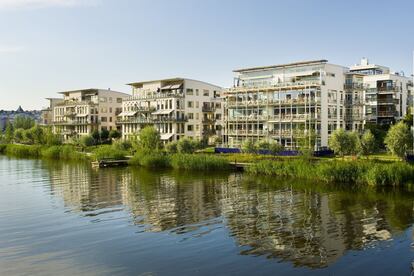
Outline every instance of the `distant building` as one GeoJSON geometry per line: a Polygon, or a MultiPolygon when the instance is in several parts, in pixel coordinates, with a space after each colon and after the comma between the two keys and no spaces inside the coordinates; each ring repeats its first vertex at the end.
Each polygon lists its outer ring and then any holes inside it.
{"type": "Polygon", "coordinates": [[[153,125],[161,134],[161,139],[165,142],[178,140],[184,137],[189,137],[197,139],[208,139],[216,135],[222,136],[224,101],[220,96],[222,88],[218,86],[200,81],[183,78],[171,78],[158,80],[130,83],[133,91],[132,96],[124,100],[122,105],[123,109],[119,117],[118,123],[122,128],[123,137],[127,138],[132,135],[138,134],[142,128],[148,125],[153,125]]]}
{"type": "Polygon", "coordinates": [[[61,103],[65,100],[64,99],[58,98],[47,98],[48,101],[49,99],[49,105],[48,107],[41,110],[41,120],[40,124],[44,126],[53,125],[54,111],[55,106],[59,103],[61,103]]]}
{"type": "Polygon", "coordinates": [[[32,119],[37,123],[39,123],[41,119],[41,111],[35,110],[26,111],[20,106],[15,110],[10,111],[4,110],[0,110],[0,131],[4,131],[8,122],[13,123],[16,117],[21,116],[23,116],[28,117],[32,119]]]}
{"type": "MultiPolygon", "coordinates": [[[[122,112],[122,101],[130,95],[123,93],[110,90],[92,88],[90,89],[85,89],[69,91],[59,92],[63,97],[62,101],[53,100],[49,101],[54,105],[52,113],[53,117],[52,123],[54,132],[62,135],[64,139],[77,138],[85,135],[89,135],[95,130],[101,130],[105,129],[109,131],[117,129],[116,120],[117,115],[122,112]]],[[[46,117],[51,115],[45,111],[46,117]]]]}

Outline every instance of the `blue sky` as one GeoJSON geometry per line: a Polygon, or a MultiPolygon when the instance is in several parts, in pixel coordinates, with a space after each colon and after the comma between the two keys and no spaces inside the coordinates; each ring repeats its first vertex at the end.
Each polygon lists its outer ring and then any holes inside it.
{"type": "Polygon", "coordinates": [[[226,87],[232,83],[233,69],[249,66],[258,66],[313,59],[326,58],[331,62],[343,65],[356,64],[362,56],[368,56],[371,62],[388,66],[397,71],[403,70],[407,75],[412,73],[412,52],[414,48],[414,1],[350,0],[295,0],[283,1],[189,0],[0,0],[0,109],[14,109],[21,104],[24,109],[40,109],[47,104],[45,97],[57,97],[57,91],[91,87],[108,88],[130,93],[130,89],[124,83],[158,78],[180,76],[203,80],[226,87]]]}

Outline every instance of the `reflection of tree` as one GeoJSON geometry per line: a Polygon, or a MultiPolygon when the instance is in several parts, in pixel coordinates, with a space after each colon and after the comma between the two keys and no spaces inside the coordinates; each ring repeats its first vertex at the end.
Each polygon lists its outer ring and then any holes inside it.
{"type": "Polygon", "coordinates": [[[193,234],[208,233],[208,229],[215,225],[223,223],[228,228],[231,235],[241,247],[241,254],[250,255],[261,255],[291,262],[296,266],[324,267],[338,259],[348,250],[357,250],[365,248],[380,240],[386,240],[406,229],[413,221],[413,210],[412,191],[376,191],[372,189],[356,189],[296,181],[285,181],[281,183],[273,179],[265,178],[251,178],[246,175],[234,174],[216,175],[166,171],[153,171],[132,168],[93,170],[83,164],[48,164],[52,192],[61,196],[67,205],[85,215],[96,215],[121,206],[127,206],[135,224],[142,226],[148,231],[169,231],[179,234],[188,233],[193,234]]]}

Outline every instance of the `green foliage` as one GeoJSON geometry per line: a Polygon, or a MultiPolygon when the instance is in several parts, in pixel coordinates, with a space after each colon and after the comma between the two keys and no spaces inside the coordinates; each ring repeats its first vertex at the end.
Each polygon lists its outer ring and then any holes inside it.
{"type": "Polygon", "coordinates": [[[242,151],[246,153],[254,153],[256,152],[256,148],[255,144],[252,139],[247,139],[243,142],[242,147],[242,151]]]}
{"type": "Polygon", "coordinates": [[[103,143],[103,141],[107,141],[109,137],[109,131],[106,129],[102,129],[100,133],[100,139],[103,143]]]}
{"type": "Polygon", "coordinates": [[[199,147],[200,149],[200,143],[196,140],[191,139],[187,138],[182,138],[184,139],[180,139],[177,144],[177,151],[178,153],[187,154],[194,153],[199,147]]]}
{"type": "Polygon", "coordinates": [[[0,144],[0,154],[4,154],[6,150],[7,146],[7,144],[0,144]]]}
{"type": "Polygon", "coordinates": [[[42,157],[49,159],[58,160],[83,160],[88,159],[86,155],[82,153],[77,151],[75,147],[71,145],[55,145],[45,148],[43,148],[41,152],[42,157]]]}
{"type": "Polygon", "coordinates": [[[95,143],[99,143],[100,139],[100,134],[98,130],[96,129],[94,129],[91,134],[91,137],[94,139],[95,143]]]}
{"type": "Polygon", "coordinates": [[[132,143],[130,141],[126,140],[116,140],[112,145],[115,150],[123,151],[127,152],[131,151],[132,147],[132,143]]]}
{"type": "Polygon", "coordinates": [[[54,146],[63,144],[62,143],[62,139],[60,135],[58,134],[54,134],[51,128],[46,128],[44,131],[44,143],[49,146],[54,146]]]}
{"type": "Polygon", "coordinates": [[[410,111],[409,113],[407,113],[403,119],[403,121],[406,125],[410,127],[413,126],[413,113],[412,115],[410,111]]]}
{"type": "Polygon", "coordinates": [[[125,151],[117,149],[114,146],[110,145],[102,145],[98,147],[93,151],[93,155],[96,160],[110,159],[121,160],[125,159],[125,157],[128,153],[125,151]]]}
{"type": "Polygon", "coordinates": [[[331,135],[330,139],[329,140],[329,147],[337,154],[341,156],[352,154],[355,154],[359,152],[359,136],[354,132],[348,132],[341,128],[339,128],[334,131],[331,135]]]}
{"type": "Polygon", "coordinates": [[[153,127],[152,126],[148,126],[144,128],[139,132],[139,147],[145,150],[151,150],[156,151],[162,148],[162,145],[159,132],[153,127]]]}
{"type": "Polygon", "coordinates": [[[203,171],[210,170],[227,170],[230,168],[228,160],[213,155],[195,154],[176,154],[171,156],[171,166],[176,169],[193,170],[199,170],[203,171]]]}
{"type": "Polygon", "coordinates": [[[80,145],[84,147],[88,147],[92,146],[96,144],[96,140],[90,135],[85,135],[80,138],[80,145]]]}
{"type": "Polygon", "coordinates": [[[41,157],[41,149],[42,149],[40,145],[21,145],[9,144],[4,151],[7,155],[8,155],[27,158],[28,157],[41,157]]]}
{"type": "Polygon", "coordinates": [[[122,136],[120,132],[116,130],[111,130],[109,133],[109,138],[112,139],[118,139],[122,137],[120,136],[122,136]]]}
{"type": "Polygon", "coordinates": [[[380,125],[371,123],[367,123],[365,126],[366,131],[367,130],[370,130],[371,132],[374,136],[376,140],[376,144],[379,150],[380,149],[385,149],[385,147],[384,140],[386,135],[389,128],[389,125],[380,125]]]}
{"type": "Polygon", "coordinates": [[[136,152],[136,154],[130,159],[129,163],[132,165],[137,165],[145,167],[154,168],[166,168],[170,167],[170,159],[168,155],[166,155],[159,151],[155,151],[150,153],[148,151],[140,150],[136,152]]]}
{"type": "Polygon", "coordinates": [[[9,121],[6,126],[4,138],[4,142],[7,143],[11,143],[13,141],[14,135],[14,130],[13,126],[9,121]]]}
{"type": "Polygon", "coordinates": [[[13,122],[13,126],[15,129],[19,129],[20,128],[26,130],[32,128],[35,124],[35,120],[27,116],[16,116],[13,122]]]}
{"type": "Polygon", "coordinates": [[[165,145],[165,150],[166,148],[167,153],[173,154],[178,152],[178,143],[175,141],[171,142],[170,142],[165,145]]]}
{"type": "Polygon", "coordinates": [[[412,138],[411,133],[409,127],[405,123],[401,121],[395,125],[391,126],[385,138],[384,142],[386,145],[388,151],[392,154],[402,158],[404,157],[407,150],[411,148],[412,144],[412,138]]]}
{"type": "Polygon", "coordinates": [[[25,134],[25,133],[24,129],[19,128],[14,131],[14,139],[11,140],[13,140],[17,143],[19,143],[23,142],[25,134]]]}
{"type": "Polygon", "coordinates": [[[369,129],[365,131],[360,140],[360,146],[361,152],[363,155],[367,155],[372,154],[377,151],[377,142],[374,135],[372,133],[369,129]]]}

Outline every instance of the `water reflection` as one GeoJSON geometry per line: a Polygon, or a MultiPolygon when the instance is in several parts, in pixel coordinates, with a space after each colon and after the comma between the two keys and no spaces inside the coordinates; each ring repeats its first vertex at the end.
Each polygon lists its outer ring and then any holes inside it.
{"type": "Polygon", "coordinates": [[[166,171],[150,171],[143,169],[108,169],[94,170],[83,164],[45,164],[50,180],[51,193],[63,198],[68,211],[76,211],[85,216],[97,216],[105,213],[126,210],[130,213],[132,223],[142,231],[155,232],[167,232],[193,238],[208,234],[218,228],[226,227],[230,235],[239,246],[239,253],[243,255],[264,256],[290,262],[296,266],[320,268],[329,266],[350,250],[360,250],[376,246],[383,241],[390,241],[409,227],[413,221],[413,193],[409,191],[386,191],[360,190],[317,185],[313,183],[291,182],[279,183],[272,179],[260,178],[251,178],[238,174],[194,174],[166,171]]]}

